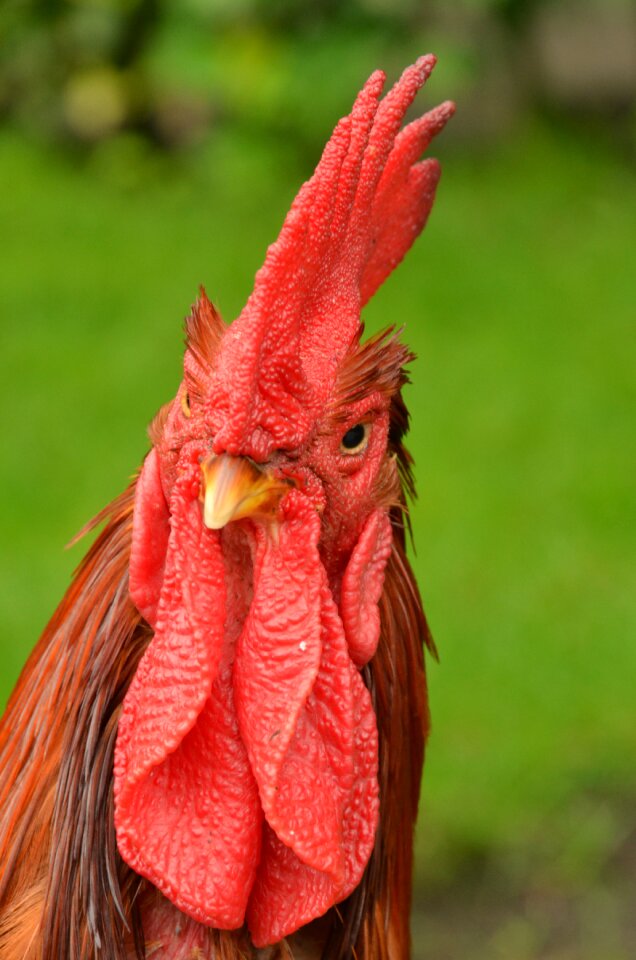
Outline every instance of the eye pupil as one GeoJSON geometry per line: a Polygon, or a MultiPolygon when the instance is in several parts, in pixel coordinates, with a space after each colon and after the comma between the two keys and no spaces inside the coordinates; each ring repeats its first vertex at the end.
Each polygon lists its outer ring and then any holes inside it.
{"type": "Polygon", "coordinates": [[[365,428],[363,424],[356,424],[347,431],[342,438],[341,444],[345,449],[350,450],[357,448],[361,444],[365,437],[365,428]]]}

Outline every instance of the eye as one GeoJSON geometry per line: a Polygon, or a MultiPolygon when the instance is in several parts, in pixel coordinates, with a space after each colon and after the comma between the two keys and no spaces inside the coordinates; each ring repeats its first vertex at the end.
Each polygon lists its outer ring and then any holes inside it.
{"type": "Polygon", "coordinates": [[[340,448],[341,453],[347,455],[353,455],[358,454],[364,450],[367,445],[370,429],[370,424],[366,423],[359,423],[348,429],[341,439],[340,448]]]}
{"type": "Polygon", "coordinates": [[[185,391],[181,396],[181,406],[183,414],[186,418],[189,418],[191,414],[190,401],[189,394],[185,391]]]}

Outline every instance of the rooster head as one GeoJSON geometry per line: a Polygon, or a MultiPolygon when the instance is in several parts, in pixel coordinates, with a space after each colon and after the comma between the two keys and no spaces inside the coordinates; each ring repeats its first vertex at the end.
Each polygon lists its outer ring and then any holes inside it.
{"type": "Polygon", "coordinates": [[[232,930],[247,922],[256,947],[276,942],[348,896],[360,881],[372,851],[379,814],[377,729],[371,699],[359,671],[374,654],[380,633],[378,602],[393,538],[389,512],[402,498],[391,438],[403,432],[405,415],[399,396],[410,354],[391,331],[362,343],[361,308],[405,254],[429,217],[440,170],[437,161],[419,157],[454,110],[447,102],[401,129],[404,114],[435,64],[428,55],[411,66],[382,100],[383,73],[374,73],[332,135],[312,178],[302,187],[256,278],[254,290],[240,316],[226,329],[203,291],[188,318],[184,376],[175,400],[161,411],[151,429],[152,446],[137,482],[130,567],[131,599],[155,632],[122,705],[115,756],[115,822],[120,855],[133,869],[150,880],[180,909],[203,924],[232,930]]]}

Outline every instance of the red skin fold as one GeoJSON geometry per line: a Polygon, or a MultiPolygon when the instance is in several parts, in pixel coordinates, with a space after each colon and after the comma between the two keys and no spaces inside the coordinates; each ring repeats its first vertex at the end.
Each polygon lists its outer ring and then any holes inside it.
{"type": "MultiPolygon", "coordinates": [[[[298,779],[294,780],[300,817],[296,815],[295,824],[319,815],[324,802],[322,794],[311,794],[316,784],[316,775],[309,777],[308,790],[302,778],[309,772],[309,762],[321,764],[330,777],[330,800],[337,805],[340,828],[338,834],[341,856],[337,875],[324,866],[313,869],[266,826],[262,859],[248,909],[248,922],[254,945],[264,946],[289,934],[350,894],[360,881],[373,847],[379,812],[377,775],[378,753],[377,728],[369,694],[347,653],[342,626],[327,586],[322,591],[323,614],[322,625],[323,651],[321,668],[306,708],[307,724],[315,741],[307,752],[308,765],[300,767],[298,779]]],[[[298,741],[306,743],[307,731],[299,724],[298,741]]]]}
{"type": "Polygon", "coordinates": [[[326,769],[315,729],[307,716],[306,702],[316,683],[322,655],[321,629],[320,562],[318,552],[319,520],[309,501],[297,492],[288,496],[284,518],[275,539],[262,528],[257,531],[254,596],[245,627],[237,645],[234,679],[240,728],[259,788],[265,816],[273,830],[306,862],[324,861],[326,870],[337,873],[340,854],[339,815],[330,792],[333,785],[326,769]],[[320,809],[312,806],[310,796],[324,796],[320,809]]]}
{"type": "Polygon", "coordinates": [[[136,507],[137,519],[133,526],[133,534],[129,572],[130,592],[139,611],[149,623],[155,624],[157,615],[157,610],[164,574],[164,564],[168,547],[170,529],[168,508],[161,483],[160,464],[157,450],[153,448],[148,455],[137,483],[136,492],[136,507]],[[143,521],[138,515],[143,510],[143,521]]]}
{"type": "Polygon", "coordinates": [[[235,649],[223,642],[224,604],[223,556],[218,535],[203,528],[199,502],[182,496],[192,485],[186,477],[173,488],[170,537],[164,562],[143,525],[157,521],[154,456],[147,457],[140,488],[150,499],[147,513],[141,497],[134,517],[136,548],[151,544],[146,556],[135,559],[153,582],[163,574],[153,638],[125,699],[118,734],[115,769],[116,825],[120,854],[136,871],[147,877],[183,911],[203,923],[230,930],[243,924],[246,912],[255,945],[271,943],[322,913],[356,888],[371,852],[378,818],[377,733],[370,697],[348,653],[343,625],[330,592],[318,550],[320,521],[312,502],[295,490],[286,496],[277,530],[250,524],[255,556],[253,598],[235,649]],[[191,587],[194,577],[203,590],[194,597],[191,587]]]}
{"type": "Polygon", "coordinates": [[[392,529],[388,517],[382,511],[374,511],[369,517],[357,543],[353,550],[342,581],[340,608],[350,656],[355,664],[360,667],[364,666],[375,654],[380,634],[380,621],[378,603],[383,587],[386,564],[391,553],[392,529]]]}
{"type": "MultiPolygon", "coordinates": [[[[339,371],[358,348],[361,308],[407,252],[431,212],[440,167],[435,160],[418,160],[432,138],[452,115],[452,104],[443,104],[401,129],[406,112],[435,64],[434,56],[421,57],[381,100],[384,74],[373,73],[346,118],[339,121],[313,176],[303,185],[270,249],[245,308],[229,328],[224,328],[203,292],[188,325],[185,377],[176,399],[151,428],[154,443],[136,485],[129,581],[131,598],[154,632],[123,702],[115,751],[115,828],[120,856],[177,906],[203,925],[235,930],[246,922],[257,947],[276,943],[347,897],[360,883],[373,849],[379,816],[378,729],[370,697],[359,670],[375,655],[380,633],[379,604],[393,531],[387,514],[394,492],[376,483],[386,462],[391,397],[388,386],[360,397],[356,382],[342,394],[339,371]],[[201,505],[201,463],[213,454],[249,458],[291,484],[272,522],[244,519],[210,531],[204,524],[201,505]],[[341,450],[344,418],[360,416],[369,429],[367,452],[341,450]]],[[[395,364],[395,391],[400,387],[400,363],[395,364]]]]}
{"type": "MultiPolygon", "coordinates": [[[[150,544],[147,556],[134,561],[146,568],[152,582],[164,572],[154,627],[156,633],[140,664],[124,702],[119,725],[115,761],[116,828],[120,852],[129,865],[149,879],[182,910],[202,922],[229,929],[241,925],[259,854],[262,816],[255,782],[238,729],[232,690],[232,651],[224,645],[225,577],[219,534],[204,528],[199,504],[191,495],[192,484],[187,473],[173,490],[170,537],[164,566],[152,542],[152,531],[143,528],[156,520],[155,500],[136,500],[134,546],[150,544]],[[154,561],[160,569],[151,570],[154,561]]],[[[142,492],[148,492],[145,470],[155,471],[151,455],[142,470],[142,492]]]]}

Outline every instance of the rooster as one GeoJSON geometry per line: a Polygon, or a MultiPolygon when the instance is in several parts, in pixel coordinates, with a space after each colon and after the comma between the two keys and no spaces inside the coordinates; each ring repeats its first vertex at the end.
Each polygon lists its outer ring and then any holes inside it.
{"type": "Polygon", "coordinates": [[[405,497],[414,493],[410,458],[402,442],[409,420],[401,395],[411,354],[393,329],[363,341],[360,310],[405,254],[427,221],[440,173],[437,160],[418,158],[454,111],[449,101],[401,128],[406,111],[435,64],[433,55],[420,58],[382,99],[384,75],[376,71],[336,127],[313,176],[300,190],[239,317],[226,329],[202,288],[186,324],[184,374],[175,399],[161,409],[148,429],[152,447],[133,483],[86,528],[103,526],[20,677],[0,727],[0,956],[5,960],[130,960],[144,957],[168,960],[263,958],[406,960],[408,956],[413,836],[428,719],[423,650],[432,646],[416,584],[405,553],[405,497]]]}

